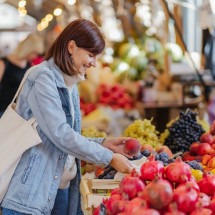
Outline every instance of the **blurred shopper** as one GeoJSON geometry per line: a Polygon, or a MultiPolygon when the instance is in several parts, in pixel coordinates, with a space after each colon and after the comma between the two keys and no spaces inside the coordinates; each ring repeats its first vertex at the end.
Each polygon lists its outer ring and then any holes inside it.
{"type": "Polygon", "coordinates": [[[31,64],[31,60],[35,58],[38,54],[42,54],[44,50],[43,43],[43,41],[41,37],[35,34],[29,34],[24,40],[20,42],[15,50],[9,55],[1,59],[0,60],[0,116],[1,116],[9,104],[12,100],[25,73],[28,68],[30,68],[31,64]]]}
{"type": "Polygon", "coordinates": [[[76,84],[85,79],[86,72],[88,68],[96,66],[97,56],[104,51],[105,42],[101,33],[94,23],[81,19],[77,19],[69,24],[58,37],[48,51],[43,62],[31,68],[31,72],[26,81],[19,96],[16,111],[27,120],[33,116],[38,123],[37,130],[43,142],[24,153],[18,165],[11,181],[5,197],[2,203],[3,211],[3,215],[38,214],[67,215],[78,215],[82,214],[80,203],[80,159],[104,167],[110,165],[118,171],[127,173],[131,172],[132,167],[128,159],[124,156],[131,157],[124,152],[124,142],[131,138],[119,137],[115,137],[103,139],[99,138],[92,139],[86,138],[80,134],[81,126],[80,101],[76,84]]]}

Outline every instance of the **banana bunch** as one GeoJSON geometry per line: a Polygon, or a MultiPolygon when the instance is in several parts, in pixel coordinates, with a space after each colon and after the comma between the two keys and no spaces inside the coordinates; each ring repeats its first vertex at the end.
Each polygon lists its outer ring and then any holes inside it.
{"type": "Polygon", "coordinates": [[[152,120],[149,120],[146,119],[142,120],[136,120],[130,125],[126,128],[124,132],[124,136],[135,138],[143,145],[145,144],[149,144],[155,147],[160,143],[159,140],[158,136],[159,132],[156,129],[154,125],[151,124],[152,120]]]}

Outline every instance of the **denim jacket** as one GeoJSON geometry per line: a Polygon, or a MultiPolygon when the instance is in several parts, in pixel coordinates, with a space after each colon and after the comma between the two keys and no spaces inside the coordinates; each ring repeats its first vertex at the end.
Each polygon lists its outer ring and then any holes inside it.
{"type": "Polygon", "coordinates": [[[68,215],[74,215],[81,214],[80,203],[79,185],[80,181],[80,167],[79,160],[84,160],[101,166],[105,166],[109,164],[112,158],[112,152],[100,145],[102,139],[88,139],[80,135],[81,127],[79,97],[77,87],[73,90],[74,124],[72,125],[72,119],[69,100],[69,95],[61,72],[52,59],[51,59],[31,68],[31,72],[27,78],[18,99],[16,110],[21,116],[27,120],[33,116],[38,123],[37,130],[42,140],[42,143],[26,151],[23,155],[16,169],[2,204],[3,207],[24,213],[38,215],[43,214],[47,215],[51,214],[57,192],[63,171],[65,162],[68,154],[76,157],[78,172],[77,176],[70,183],[70,202],[68,215]]]}

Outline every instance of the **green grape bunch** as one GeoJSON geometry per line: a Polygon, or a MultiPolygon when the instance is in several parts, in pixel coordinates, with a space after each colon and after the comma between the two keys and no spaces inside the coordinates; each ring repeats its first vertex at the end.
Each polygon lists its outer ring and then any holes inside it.
{"type": "Polygon", "coordinates": [[[157,131],[155,127],[152,123],[152,120],[149,120],[145,119],[143,120],[136,120],[126,128],[124,132],[124,136],[129,137],[136,138],[142,145],[149,144],[155,147],[159,144],[160,144],[158,136],[159,132],[157,131]]]}
{"type": "Polygon", "coordinates": [[[84,128],[82,130],[82,135],[86,137],[93,138],[99,138],[106,137],[107,136],[106,132],[102,131],[100,131],[94,126],[90,126],[92,127],[84,128]]]}

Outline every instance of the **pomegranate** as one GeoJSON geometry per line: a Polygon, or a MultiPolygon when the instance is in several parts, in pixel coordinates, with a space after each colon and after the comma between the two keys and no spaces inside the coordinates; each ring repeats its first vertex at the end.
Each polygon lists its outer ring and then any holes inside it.
{"type": "Polygon", "coordinates": [[[111,196],[108,201],[106,205],[107,211],[107,212],[111,214],[113,210],[113,206],[114,202],[121,200],[121,195],[117,194],[115,194],[111,196]]]}
{"type": "Polygon", "coordinates": [[[126,205],[127,205],[129,201],[123,200],[117,200],[119,201],[115,201],[113,204],[112,211],[111,211],[113,215],[116,215],[125,211],[126,205]]]}
{"type": "Polygon", "coordinates": [[[196,208],[208,207],[210,203],[210,198],[207,194],[203,193],[199,193],[199,195],[198,200],[196,204],[196,208]]]}
{"type": "Polygon", "coordinates": [[[198,200],[198,192],[193,188],[186,185],[180,185],[174,190],[173,197],[173,202],[174,200],[177,204],[178,209],[183,212],[187,213],[191,212],[196,208],[196,204],[198,200]]]}
{"type": "Polygon", "coordinates": [[[150,180],[150,181],[154,179],[156,175],[162,175],[163,177],[164,171],[164,166],[162,162],[160,161],[155,161],[155,156],[153,155],[148,158],[150,160],[147,162],[143,163],[140,170],[141,174],[141,178],[144,180],[150,180]]]}
{"type": "Polygon", "coordinates": [[[201,193],[202,192],[210,196],[213,196],[215,192],[215,175],[205,173],[204,172],[203,177],[198,183],[201,193]]]}
{"type": "Polygon", "coordinates": [[[128,214],[133,214],[138,207],[143,207],[148,208],[146,201],[140,198],[137,197],[128,202],[127,207],[126,205],[125,212],[128,214]]]}
{"type": "Polygon", "coordinates": [[[139,209],[138,207],[132,215],[160,215],[160,214],[157,210],[151,209],[146,209],[143,207],[139,207],[139,209]]]}
{"type": "Polygon", "coordinates": [[[184,181],[184,182],[179,184],[177,187],[181,185],[186,185],[193,188],[199,193],[200,191],[200,189],[194,177],[191,177],[190,181],[187,181],[187,177],[185,175],[184,177],[186,178],[183,178],[183,175],[182,177],[184,181]]]}
{"type": "Polygon", "coordinates": [[[158,179],[158,177],[155,178],[155,179],[146,186],[142,193],[139,194],[139,196],[147,201],[147,202],[152,208],[160,210],[167,206],[172,200],[173,196],[173,192],[172,187],[168,181],[162,179],[158,179]]]}
{"type": "Polygon", "coordinates": [[[189,165],[182,161],[180,157],[179,157],[177,158],[176,158],[175,162],[171,163],[167,165],[165,170],[166,176],[167,179],[172,182],[178,183],[182,183],[186,181],[191,179],[191,169],[189,165]]]}
{"type": "Polygon", "coordinates": [[[116,188],[112,190],[110,195],[119,194],[120,194],[120,189],[118,188],[116,188]]]}
{"type": "Polygon", "coordinates": [[[200,208],[195,210],[189,215],[212,215],[213,214],[212,210],[205,208],[200,208]]]}
{"type": "Polygon", "coordinates": [[[169,204],[169,207],[168,212],[164,212],[164,215],[187,215],[183,212],[179,211],[178,212],[177,205],[174,201],[173,203],[169,204]]]}
{"type": "Polygon", "coordinates": [[[215,212],[215,199],[212,199],[208,207],[210,209],[214,212],[215,212]]]}
{"type": "Polygon", "coordinates": [[[122,180],[120,184],[120,191],[123,196],[127,195],[127,197],[128,199],[132,199],[136,197],[138,193],[142,191],[144,189],[145,185],[143,181],[138,177],[136,172],[135,169],[133,169],[131,175],[125,176],[122,180]]]}

